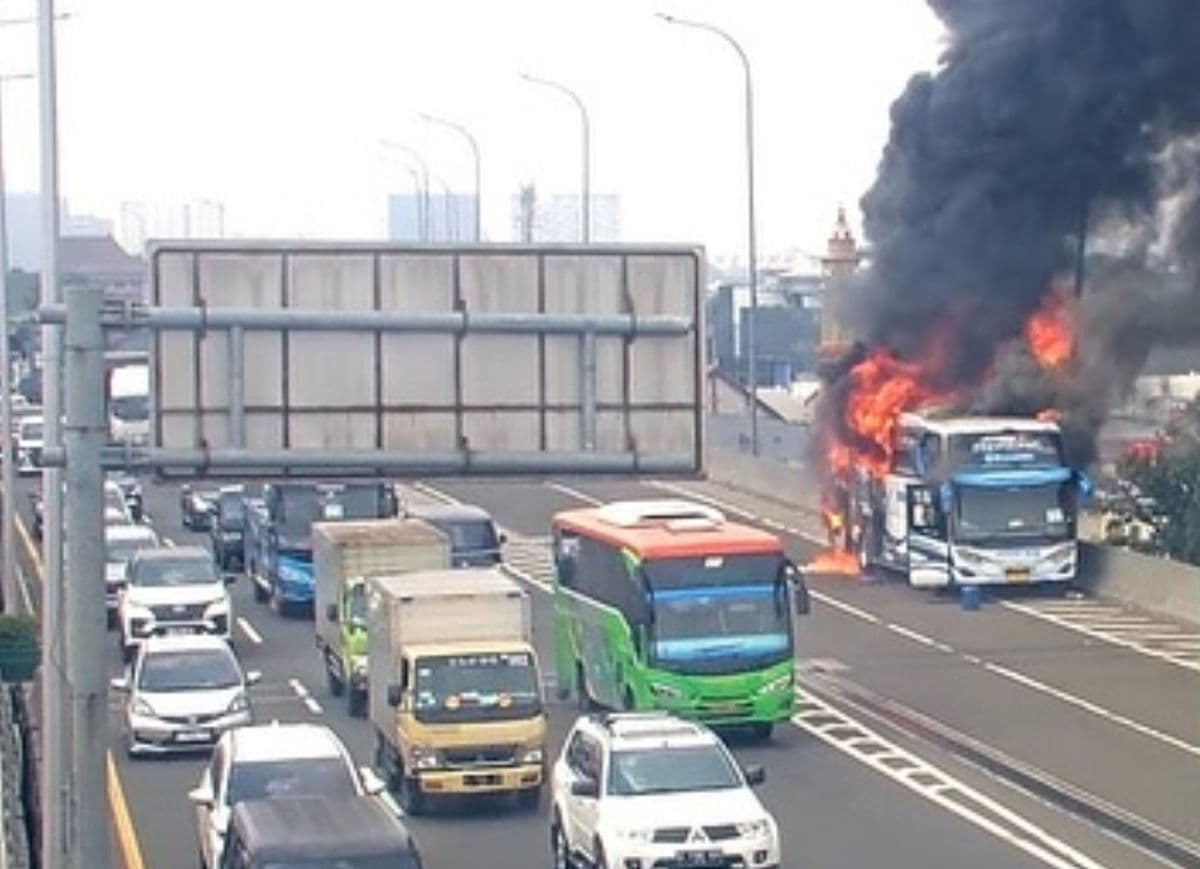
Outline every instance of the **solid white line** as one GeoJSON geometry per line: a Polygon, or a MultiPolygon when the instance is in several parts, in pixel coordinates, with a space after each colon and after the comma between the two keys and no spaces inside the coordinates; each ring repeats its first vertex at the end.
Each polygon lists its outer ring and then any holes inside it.
{"type": "Polygon", "coordinates": [[[543,484],[551,489],[574,499],[579,500],[594,506],[599,506],[603,503],[601,500],[566,485],[552,481],[547,481],[543,484]]]}
{"type": "Polygon", "coordinates": [[[811,598],[861,620],[874,624],[881,624],[881,619],[873,614],[821,592],[810,589],[809,594],[811,598]]]}
{"type": "Polygon", "coordinates": [[[1139,643],[1124,639],[1111,633],[1094,630],[1069,619],[1022,604],[1009,601],[1000,601],[1001,606],[1020,613],[1049,622],[1063,628],[1128,649],[1150,657],[1200,673],[1200,663],[1178,658],[1164,651],[1148,647],[1139,643]]]}
{"type": "Polygon", "coordinates": [[[376,796],[384,805],[391,812],[398,817],[406,816],[403,810],[388,791],[385,790],[376,796]]]}
{"type": "Polygon", "coordinates": [[[322,714],[322,708],[318,702],[313,698],[306,687],[297,678],[291,678],[288,683],[299,698],[313,714],[322,714]]]}
{"type": "Polygon", "coordinates": [[[1100,864],[1006,807],[886,739],[859,721],[823,702],[809,697],[809,702],[825,713],[837,716],[889,750],[873,754],[854,750],[846,741],[830,737],[823,728],[807,724],[799,714],[793,718],[793,723],[901,785],[976,826],[1056,869],[1104,869],[1100,864]],[[1017,829],[1024,837],[1013,832],[995,821],[947,796],[948,791],[957,791],[1017,829]],[[916,771],[925,772],[937,778],[939,782],[930,786],[922,786],[911,777],[916,771]],[[883,762],[884,757],[908,759],[910,765],[901,772],[883,762]]]}
{"type": "Polygon", "coordinates": [[[431,486],[422,482],[417,481],[410,484],[410,487],[447,505],[456,506],[461,503],[458,499],[431,486]]]}
{"type": "Polygon", "coordinates": [[[256,631],[249,621],[243,617],[239,617],[235,620],[243,634],[254,644],[259,645],[263,644],[263,639],[260,634],[256,631]]]}
{"type": "Polygon", "coordinates": [[[1170,746],[1200,757],[1200,747],[1153,728],[1065,691],[1046,684],[1023,674],[998,664],[987,662],[982,665],[988,671],[1091,713],[1101,718],[1129,729],[1170,746]]]}
{"type": "Polygon", "coordinates": [[[923,634],[903,626],[896,623],[888,623],[886,626],[888,630],[924,645],[945,653],[951,654],[955,653],[955,649],[948,645],[923,634]]]}

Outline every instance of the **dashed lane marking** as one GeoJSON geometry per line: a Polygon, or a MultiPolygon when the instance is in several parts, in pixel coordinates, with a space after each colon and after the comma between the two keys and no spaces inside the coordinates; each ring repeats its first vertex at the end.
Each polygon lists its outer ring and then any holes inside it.
{"type": "Polygon", "coordinates": [[[567,496],[584,502],[594,506],[599,506],[603,503],[601,500],[564,484],[552,481],[548,481],[544,484],[551,489],[567,496]]]}
{"type": "Polygon", "coordinates": [[[923,645],[927,646],[941,652],[949,654],[954,654],[956,650],[949,645],[916,631],[896,623],[887,623],[886,628],[891,631],[923,645]]]}
{"type": "Polygon", "coordinates": [[[298,678],[290,678],[288,683],[296,695],[313,714],[318,715],[322,714],[323,710],[321,706],[298,678]]]}
{"type": "Polygon", "coordinates": [[[882,620],[878,616],[845,602],[821,592],[810,589],[809,594],[810,598],[866,622],[873,624],[880,624],[882,620]]]}
{"type": "Polygon", "coordinates": [[[171,538],[167,537],[168,538],[163,538],[163,544],[168,548],[174,548],[176,545],[175,541],[171,538]]]}
{"type": "Polygon", "coordinates": [[[238,626],[242,633],[253,643],[257,645],[263,644],[263,638],[248,620],[243,617],[238,617],[236,620],[238,626]]]}
{"type": "Polygon", "coordinates": [[[798,727],[904,787],[1056,869],[1104,869],[1102,865],[990,797],[890,741],[858,720],[810,694],[801,692],[797,699],[797,711],[792,720],[798,727]]]}

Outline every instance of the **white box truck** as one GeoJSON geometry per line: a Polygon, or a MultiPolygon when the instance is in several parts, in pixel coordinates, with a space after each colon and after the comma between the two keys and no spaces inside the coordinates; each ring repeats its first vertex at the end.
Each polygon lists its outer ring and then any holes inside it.
{"type": "Polygon", "coordinates": [[[330,693],[335,696],[346,694],[350,715],[365,715],[367,694],[367,597],[366,580],[373,576],[452,567],[450,540],[428,523],[411,518],[313,523],[315,640],[326,672],[330,693]]]}
{"type": "Polygon", "coordinates": [[[528,594],[497,568],[471,568],[376,577],[369,580],[369,644],[368,667],[370,720],[376,735],[376,761],[408,814],[419,814],[432,796],[455,794],[515,794],[523,808],[537,808],[545,775],[546,729],[539,664],[532,643],[532,611],[528,594]]]}

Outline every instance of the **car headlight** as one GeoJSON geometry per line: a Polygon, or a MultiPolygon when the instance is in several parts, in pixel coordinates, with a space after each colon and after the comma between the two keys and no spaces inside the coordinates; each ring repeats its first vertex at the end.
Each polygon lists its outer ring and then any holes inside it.
{"type": "Polygon", "coordinates": [[[223,615],[227,615],[229,611],[229,600],[226,598],[222,598],[208,605],[205,610],[205,617],[210,618],[223,615]]]}
{"type": "Polygon", "coordinates": [[[682,690],[670,684],[653,682],[649,685],[652,691],[658,697],[669,700],[682,700],[685,696],[682,690]]]}
{"type": "Polygon", "coordinates": [[[762,838],[771,835],[771,823],[769,819],[765,818],[738,823],[737,828],[740,836],[744,838],[762,838]]]}
{"type": "Polygon", "coordinates": [[[542,748],[538,747],[527,750],[521,755],[520,762],[523,764],[539,764],[543,762],[544,755],[542,748]]]}
{"type": "Polygon", "coordinates": [[[132,702],[132,712],[136,715],[150,717],[154,717],[157,715],[147,701],[140,697],[135,697],[132,702]]]}
{"type": "Polygon", "coordinates": [[[651,828],[633,827],[635,828],[617,828],[612,831],[615,838],[624,840],[629,842],[644,843],[648,843],[652,841],[655,829],[651,828]]]}
{"type": "Polygon", "coordinates": [[[787,692],[793,688],[793,673],[788,673],[770,680],[762,685],[757,692],[759,694],[770,694],[787,692]]]}
{"type": "Polygon", "coordinates": [[[249,709],[249,701],[246,693],[243,691],[235,695],[229,705],[226,713],[233,714],[243,712],[249,709]]]}
{"type": "Polygon", "coordinates": [[[417,746],[412,749],[413,769],[431,769],[436,768],[439,764],[438,752],[435,748],[428,746],[417,746]]]}

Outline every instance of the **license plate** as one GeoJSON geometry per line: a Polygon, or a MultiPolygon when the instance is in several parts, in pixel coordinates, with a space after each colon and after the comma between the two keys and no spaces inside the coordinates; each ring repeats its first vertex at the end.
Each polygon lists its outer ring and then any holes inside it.
{"type": "Polygon", "coordinates": [[[500,782],[500,776],[496,774],[469,774],[464,777],[465,784],[469,786],[497,786],[500,782]]]}
{"type": "Polygon", "coordinates": [[[711,704],[710,708],[712,712],[720,714],[728,714],[738,712],[740,707],[739,703],[735,702],[720,702],[711,704]]]}
{"type": "Polygon", "coordinates": [[[720,861],[722,857],[721,851],[707,850],[685,850],[677,853],[677,862],[690,866],[702,866],[711,864],[720,861]]]}
{"type": "Polygon", "coordinates": [[[197,743],[210,741],[210,737],[209,732],[202,730],[176,732],[175,739],[176,742],[185,743],[197,743]]]}
{"type": "Polygon", "coordinates": [[[1031,579],[1031,571],[1028,569],[1008,569],[1006,572],[1006,578],[1012,582],[1029,582],[1031,579]]]}

